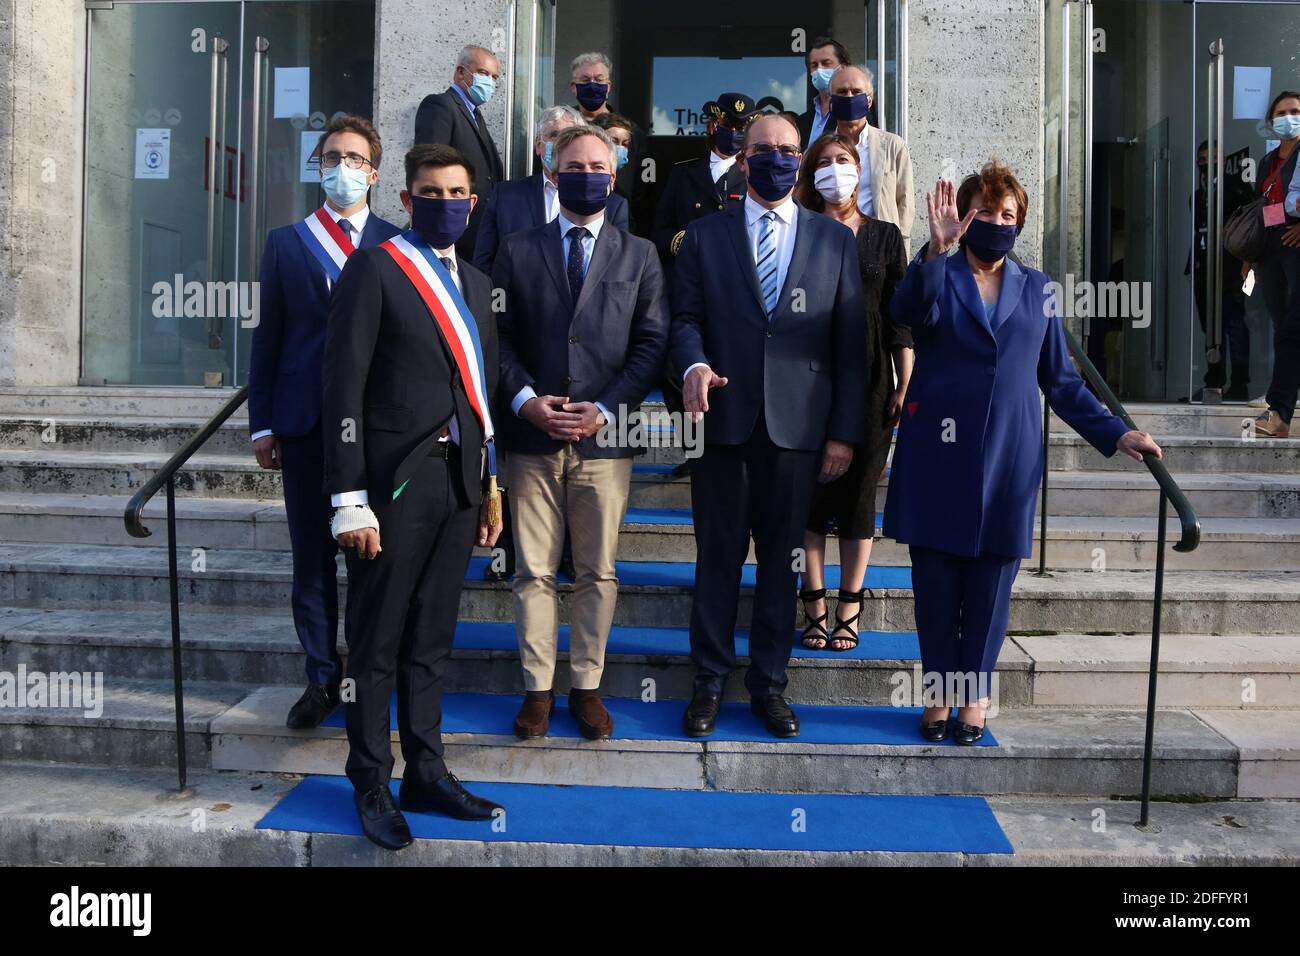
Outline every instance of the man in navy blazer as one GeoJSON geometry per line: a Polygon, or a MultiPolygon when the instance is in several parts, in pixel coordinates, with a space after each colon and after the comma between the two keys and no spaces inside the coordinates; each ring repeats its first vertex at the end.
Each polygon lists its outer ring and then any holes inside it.
{"type": "Polygon", "coordinates": [[[620,439],[661,372],[667,341],[668,319],[661,268],[653,244],[602,221],[616,166],[614,145],[603,129],[577,124],[563,130],[554,143],[561,212],[552,223],[507,237],[496,259],[492,281],[504,307],[498,316],[501,360],[498,436],[505,448],[517,564],[513,593],[526,696],[514,723],[519,738],[544,737],[553,705],[558,612],[556,579],[566,527],[572,537],[575,584],[570,606],[569,708],[585,737],[609,737],[614,725],[598,694],[618,590],[615,563],[618,536],[628,497],[634,448],[620,439]]]}
{"type": "MultiPolygon", "coordinates": [[[[487,201],[480,223],[472,264],[482,270],[491,272],[501,240],[513,233],[535,228],[554,221],[559,212],[558,193],[552,154],[555,139],[563,129],[581,122],[579,114],[570,107],[556,106],[544,111],[536,126],[533,152],[542,169],[524,178],[500,183],[487,201]]],[[[625,231],[629,228],[628,203],[617,191],[609,196],[604,215],[605,222],[625,231]]]]}
{"type": "Polygon", "coordinates": [[[460,50],[451,85],[445,92],[427,95],[418,106],[414,132],[414,144],[432,143],[448,145],[456,149],[470,161],[478,200],[465,233],[456,244],[457,256],[472,262],[477,234],[485,202],[490,199],[495,188],[505,177],[501,156],[483,118],[482,109],[492,99],[500,73],[499,61],[489,49],[475,45],[468,45],[460,50]]]}
{"type": "Polygon", "coordinates": [[[348,249],[374,247],[401,231],[368,209],[368,190],[377,181],[382,149],[378,134],[365,118],[346,115],[331,119],[321,143],[321,174],[327,202],[303,222],[280,227],[269,232],[261,268],[258,322],[253,335],[249,381],[249,424],[255,454],[261,468],[280,470],[293,557],[292,607],[296,632],[306,654],[307,688],[286,719],[294,730],[315,727],[337,706],[342,670],[337,648],[338,614],[336,572],[337,547],[328,527],[331,511],[323,486],[323,453],[321,432],[322,368],[329,300],[348,249]],[[346,234],[346,247],[338,242],[346,234]]]}
{"type": "Polygon", "coordinates": [[[753,707],[776,737],[796,736],[799,722],[783,696],[795,622],[796,561],[816,482],[834,480],[848,468],[853,444],[864,440],[869,366],[865,305],[854,233],[838,222],[795,205],[791,196],[800,163],[799,131],[787,118],[776,114],[750,122],[740,160],[747,176],[746,202],[692,222],[679,249],[674,271],[670,364],[683,374],[685,412],[703,417],[704,451],[692,467],[692,504],[697,545],[696,578],[690,629],[691,654],[697,668],[694,696],[684,716],[688,736],[712,734],[726,677],[735,666],[734,634],[741,576],[751,532],[758,564],[749,642],[751,665],[744,679],[753,707]]]}

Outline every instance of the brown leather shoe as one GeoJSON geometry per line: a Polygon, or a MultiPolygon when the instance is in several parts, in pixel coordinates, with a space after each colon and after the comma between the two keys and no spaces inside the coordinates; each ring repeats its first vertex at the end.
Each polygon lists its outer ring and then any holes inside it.
{"type": "Polygon", "coordinates": [[[514,721],[514,728],[516,736],[521,739],[534,739],[546,736],[549,725],[549,718],[554,708],[555,698],[552,690],[546,691],[528,691],[514,721]]]}
{"type": "Polygon", "coordinates": [[[578,723],[581,734],[588,739],[599,739],[611,737],[613,728],[613,720],[601,700],[598,690],[574,690],[570,692],[568,700],[569,711],[578,723]]]}
{"type": "Polygon", "coordinates": [[[1255,433],[1257,437],[1284,439],[1290,436],[1289,425],[1283,421],[1279,413],[1272,408],[1257,417],[1255,421],[1255,433]]]}

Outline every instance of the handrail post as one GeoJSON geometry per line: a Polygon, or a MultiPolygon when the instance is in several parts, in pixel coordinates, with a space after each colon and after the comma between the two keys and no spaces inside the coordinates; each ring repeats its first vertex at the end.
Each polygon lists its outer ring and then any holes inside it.
{"type": "Polygon", "coordinates": [[[1047,513],[1049,454],[1049,447],[1051,412],[1050,405],[1044,396],[1043,406],[1044,412],[1043,418],[1042,481],[1040,497],[1039,569],[1037,573],[1041,576],[1046,575],[1046,563],[1047,531],[1046,527],[1047,513]]]}
{"type": "Polygon", "coordinates": [[[175,508],[175,484],[173,475],[168,475],[166,485],[168,548],[173,677],[175,708],[178,784],[180,793],[186,792],[187,775],[180,628],[179,589],[175,508]]]}
{"type": "Polygon", "coordinates": [[[1161,622],[1167,502],[1163,487],[1159,495],[1157,550],[1155,572],[1152,633],[1145,732],[1140,819],[1137,826],[1145,829],[1149,824],[1149,809],[1153,755],[1154,728],[1159,659],[1159,645],[1161,622]]]}

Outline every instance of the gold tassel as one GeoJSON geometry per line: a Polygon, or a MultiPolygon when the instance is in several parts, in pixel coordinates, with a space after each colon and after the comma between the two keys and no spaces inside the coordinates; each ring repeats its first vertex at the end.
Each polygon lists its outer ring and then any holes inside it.
{"type": "Polygon", "coordinates": [[[484,503],[485,509],[485,523],[490,527],[502,524],[503,520],[502,501],[502,494],[497,484],[497,479],[495,475],[490,475],[488,479],[488,486],[484,503]]]}

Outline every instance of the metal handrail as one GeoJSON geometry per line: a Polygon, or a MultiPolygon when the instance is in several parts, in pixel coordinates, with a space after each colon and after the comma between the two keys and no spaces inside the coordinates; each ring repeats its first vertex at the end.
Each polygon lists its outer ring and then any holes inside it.
{"type": "Polygon", "coordinates": [[[179,580],[177,564],[175,503],[175,475],[188,461],[247,399],[247,386],[243,386],[159,469],[131,499],[123,513],[127,532],[134,537],[143,538],[151,536],[150,530],[143,524],[142,513],[145,506],[160,489],[166,488],[169,580],[172,644],[172,662],[176,728],[177,767],[180,792],[186,791],[187,770],[185,739],[179,605],[179,580]]]}
{"type": "MultiPolygon", "coordinates": [[[[1152,636],[1145,726],[1140,817],[1136,827],[1148,828],[1153,754],[1154,730],[1163,593],[1167,515],[1167,503],[1172,503],[1180,521],[1181,539],[1173,545],[1174,550],[1185,553],[1196,549],[1200,541],[1201,527],[1193,508],[1162,460],[1146,452],[1142,461],[1156,481],[1160,491],[1157,521],[1157,545],[1153,599],[1152,636]]],[[[1121,419],[1130,430],[1139,430],[1123,405],[1089,358],[1071,331],[1062,324],[1068,348],[1083,375],[1113,414],[1121,419]]],[[[1051,408],[1044,401],[1043,491],[1044,501],[1040,534],[1040,566],[1045,567],[1046,540],[1047,439],[1051,408]]]]}

